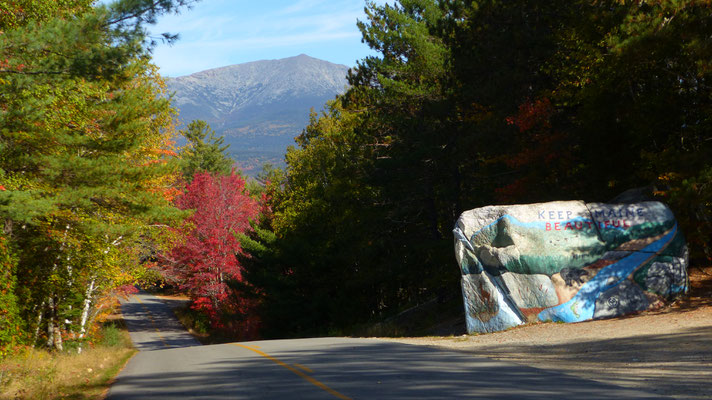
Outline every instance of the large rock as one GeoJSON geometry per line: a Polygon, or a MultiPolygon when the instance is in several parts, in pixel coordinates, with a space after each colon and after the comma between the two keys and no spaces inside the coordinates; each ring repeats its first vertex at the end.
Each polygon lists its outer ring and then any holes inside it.
{"type": "Polygon", "coordinates": [[[527,205],[493,206],[470,210],[461,215],[454,229],[456,256],[461,269],[467,328],[470,333],[499,331],[534,320],[571,322],[617,316],[658,306],[686,292],[688,288],[686,244],[670,209],[660,202],[644,202],[628,204],[585,203],[581,201],[563,201],[527,205]]]}

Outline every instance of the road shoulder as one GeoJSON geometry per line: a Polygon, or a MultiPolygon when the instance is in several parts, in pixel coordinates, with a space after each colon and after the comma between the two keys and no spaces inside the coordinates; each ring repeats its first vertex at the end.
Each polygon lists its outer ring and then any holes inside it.
{"type": "Polygon", "coordinates": [[[425,345],[471,353],[475,355],[563,373],[579,377],[631,388],[645,390],[681,399],[712,399],[712,309],[712,304],[700,304],[693,308],[675,307],[662,311],[627,317],[570,324],[544,323],[520,327],[497,333],[448,337],[402,338],[388,339],[410,344],[425,345]]]}

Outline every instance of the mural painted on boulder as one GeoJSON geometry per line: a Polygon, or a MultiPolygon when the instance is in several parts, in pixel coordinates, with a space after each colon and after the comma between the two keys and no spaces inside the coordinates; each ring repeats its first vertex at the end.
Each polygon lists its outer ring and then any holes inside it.
{"type": "Polygon", "coordinates": [[[670,209],[660,202],[645,202],[630,204],[585,203],[580,201],[567,201],[524,205],[493,206],[470,210],[461,215],[454,230],[456,254],[462,275],[462,285],[468,332],[494,332],[535,320],[570,322],[617,316],[661,306],[688,291],[687,262],[687,249],[684,238],[670,209]]]}

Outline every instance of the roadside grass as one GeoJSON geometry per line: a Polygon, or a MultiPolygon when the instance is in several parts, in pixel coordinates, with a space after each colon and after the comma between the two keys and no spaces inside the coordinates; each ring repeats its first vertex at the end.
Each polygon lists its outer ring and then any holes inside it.
{"type": "Polygon", "coordinates": [[[92,344],[87,343],[81,354],[77,354],[76,347],[69,345],[63,353],[53,352],[42,349],[25,348],[15,355],[0,361],[0,399],[19,399],[46,400],[65,399],[78,400],[103,399],[114,378],[136,351],[133,347],[125,325],[121,319],[115,319],[105,322],[98,333],[96,342],[92,344]]]}

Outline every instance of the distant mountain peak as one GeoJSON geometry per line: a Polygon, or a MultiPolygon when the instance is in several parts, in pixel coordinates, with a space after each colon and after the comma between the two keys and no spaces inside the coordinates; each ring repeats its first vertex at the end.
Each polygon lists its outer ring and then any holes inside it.
{"type": "Polygon", "coordinates": [[[274,60],[262,60],[211,69],[194,73],[190,75],[167,79],[168,91],[174,93],[173,105],[180,110],[179,118],[183,125],[195,119],[206,120],[217,133],[225,136],[225,142],[231,144],[230,150],[234,153],[246,151],[275,153],[281,158],[286,148],[307,124],[310,109],[321,110],[327,100],[332,100],[338,94],[343,93],[347,85],[346,78],[348,67],[301,54],[297,56],[274,60]]]}
{"type": "Polygon", "coordinates": [[[318,59],[302,53],[296,56],[279,59],[266,59],[214,68],[197,72],[187,75],[174,78],[169,78],[169,80],[179,80],[191,77],[196,77],[209,76],[226,72],[232,73],[236,70],[247,70],[250,68],[261,67],[273,68],[276,66],[291,66],[295,67],[302,66],[308,66],[312,67],[317,66],[323,68],[336,68],[340,70],[348,71],[349,67],[342,64],[335,64],[324,60],[318,59]]]}

